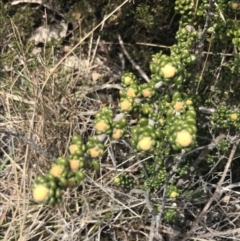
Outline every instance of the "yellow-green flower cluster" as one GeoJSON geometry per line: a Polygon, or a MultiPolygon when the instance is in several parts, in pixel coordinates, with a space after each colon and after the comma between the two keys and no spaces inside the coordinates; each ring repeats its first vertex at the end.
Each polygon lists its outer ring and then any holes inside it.
{"type": "Polygon", "coordinates": [[[80,137],[75,134],[72,139],[72,143],[69,147],[70,154],[68,158],[61,157],[57,158],[56,162],[52,164],[49,171],[46,175],[42,175],[37,177],[33,186],[33,193],[32,191],[34,201],[41,203],[50,204],[56,204],[61,200],[62,190],[68,187],[72,187],[78,185],[84,178],[84,166],[85,164],[84,155],[86,148],[82,141],[80,137]]]}
{"type": "Polygon", "coordinates": [[[112,124],[113,114],[112,110],[107,107],[103,107],[100,112],[97,113],[95,119],[94,123],[94,127],[98,135],[99,134],[111,134],[112,130],[112,124]]]}
{"type": "Polygon", "coordinates": [[[178,214],[176,209],[170,208],[168,208],[164,210],[163,216],[163,220],[167,223],[174,223],[177,219],[178,214]]]}
{"type": "Polygon", "coordinates": [[[166,115],[166,121],[167,125],[166,126],[165,133],[174,150],[187,149],[191,148],[195,144],[197,128],[196,125],[196,112],[193,106],[193,103],[191,99],[185,97],[176,91],[172,97],[172,101],[166,108],[168,108],[166,115]]]}
{"type": "Polygon", "coordinates": [[[180,190],[174,185],[172,184],[168,186],[167,189],[167,197],[173,199],[177,199],[179,197],[180,193],[180,190]]]}
{"type": "Polygon", "coordinates": [[[103,155],[105,147],[104,146],[100,140],[99,140],[98,136],[94,136],[89,138],[86,144],[87,148],[87,153],[90,157],[94,159],[97,158],[101,157],[103,155]]]}
{"type": "Polygon", "coordinates": [[[118,114],[120,115],[115,116],[114,120],[113,118],[112,127],[113,127],[112,132],[112,136],[111,134],[112,139],[117,140],[118,140],[123,137],[124,133],[125,134],[127,127],[126,129],[127,125],[127,121],[124,114],[122,113],[118,114]]]}
{"type": "Polygon", "coordinates": [[[151,124],[147,118],[141,118],[140,120],[139,118],[138,124],[131,129],[132,137],[130,141],[131,141],[131,145],[139,151],[153,151],[157,140],[161,135],[160,131],[158,130],[152,125],[151,124]]]}
{"type": "Polygon", "coordinates": [[[211,117],[211,125],[213,129],[220,128],[239,128],[240,126],[240,111],[238,110],[230,110],[227,106],[223,105],[221,105],[217,107],[211,117]]]}
{"type": "Polygon", "coordinates": [[[124,173],[120,173],[122,174],[117,175],[114,179],[113,181],[115,185],[125,188],[133,188],[133,187],[135,183],[133,179],[134,178],[131,178],[128,174],[124,173]]]}
{"type": "Polygon", "coordinates": [[[141,85],[140,86],[140,96],[147,99],[151,99],[156,95],[156,91],[154,87],[153,83],[145,83],[141,85]]]}
{"type": "Polygon", "coordinates": [[[182,63],[178,59],[173,56],[169,56],[165,55],[160,52],[160,53],[153,55],[150,67],[152,73],[151,84],[156,84],[159,82],[163,82],[166,84],[173,86],[177,88],[180,88],[184,82],[185,81],[184,70],[182,67],[182,63]]]}
{"type": "Polygon", "coordinates": [[[128,113],[132,112],[137,105],[136,101],[135,100],[140,94],[140,89],[135,76],[131,73],[126,73],[122,76],[121,81],[123,88],[124,89],[120,90],[120,98],[118,106],[121,112],[124,113],[128,113]]]}

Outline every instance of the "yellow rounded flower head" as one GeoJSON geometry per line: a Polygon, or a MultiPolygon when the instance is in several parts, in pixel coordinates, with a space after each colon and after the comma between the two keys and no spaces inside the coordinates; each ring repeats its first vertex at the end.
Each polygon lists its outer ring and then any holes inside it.
{"type": "Polygon", "coordinates": [[[131,77],[127,76],[123,78],[125,79],[123,81],[126,85],[130,85],[132,82],[133,81],[131,77]]]}
{"type": "Polygon", "coordinates": [[[164,119],[162,118],[160,118],[159,121],[160,124],[163,124],[164,123],[164,119]]]}
{"type": "Polygon", "coordinates": [[[120,183],[120,176],[119,178],[118,176],[114,178],[113,182],[117,185],[120,183]]]}
{"type": "Polygon", "coordinates": [[[161,71],[165,79],[166,78],[171,78],[176,74],[177,70],[175,67],[170,64],[166,64],[165,66],[161,68],[161,71]]]}
{"type": "Polygon", "coordinates": [[[146,97],[151,97],[152,96],[152,92],[150,88],[145,88],[147,89],[143,89],[142,92],[143,96],[146,97]]]}
{"type": "Polygon", "coordinates": [[[135,97],[136,95],[134,88],[130,88],[128,89],[126,95],[127,93],[127,96],[131,97],[135,97]]]}
{"type": "Polygon", "coordinates": [[[182,147],[188,147],[192,142],[192,136],[188,131],[184,130],[180,131],[177,133],[176,142],[182,147]]]}
{"type": "Polygon", "coordinates": [[[179,101],[177,101],[174,106],[174,109],[177,111],[181,111],[182,110],[184,106],[183,102],[179,101]]]}
{"type": "Polygon", "coordinates": [[[192,100],[191,99],[187,99],[189,100],[186,100],[186,104],[189,106],[193,104],[192,100]]]}
{"type": "Polygon", "coordinates": [[[92,158],[96,158],[100,156],[101,152],[101,151],[98,147],[94,147],[90,149],[89,150],[90,155],[92,158]]]}
{"type": "Polygon", "coordinates": [[[120,103],[120,107],[122,111],[130,111],[132,107],[132,104],[129,100],[125,99],[121,102],[120,103]]]}
{"type": "Polygon", "coordinates": [[[122,136],[122,130],[120,129],[114,129],[112,136],[113,139],[117,140],[121,138],[122,136]]]}
{"type": "Polygon", "coordinates": [[[61,176],[64,170],[64,168],[62,166],[58,165],[53,165],[51,168],[49,173],[54,177],[58,177],[57,178],[61,176]]]}
{"type": "Polygon", "coordinates": [[[233,2],[232,5],[232,9],[237,9],[239,5],[237,2],[233,2]]]}
{"type": "Polygon", "coordinates": [[[108,126],[106,122],[103,120],[98,121],[95,125],[95,129],[100,132],[105,132],[106,131],[108,126]]]}
{"type": "Polygon", "coordinates": [[[179,195],[176,191],[172,191],[170,195],[171,196],[169,197],[174,199],[178,197],[179,195]]]}
{"type": "Polygon", "coordinates": [[[70,169],[74,171],[74,170],[78,170],[80,167],[80,161],[76,159],[73,159],[69,161],[70,167],[70,169]]]}
{"type": "Polygon", "coordinates": [[[141,150],[146,151],[150,150],[151,149],[153,145],[153,141],[151,137],[143,137],[138,143],[138,145],[137,145],[141,150]]]}
{"type": "Polygon", "coordinates": [[[238,116],[236,113],[232,113],[230,116],[232,120],[237,120],[238,116]]]}
{"type": "Polygon", "coordinates": [[[37,184],[33,190],[33,197],[34,201],[39,202],[44,202],[48,197],[49,193],[49,189],[43,185],[41,184],[38,185],[37,184]]]}
{"type": "Polygon", "coordinates": [[[69,150],[70,154],[74,154],[77,150],[78,152],[79,147],[77,146],[79,145],[73,144],[69,146],[69,150]]]}

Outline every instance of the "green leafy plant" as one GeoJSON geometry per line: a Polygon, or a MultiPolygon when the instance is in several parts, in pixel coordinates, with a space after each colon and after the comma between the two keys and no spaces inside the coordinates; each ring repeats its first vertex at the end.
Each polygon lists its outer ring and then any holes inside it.
{"type": "MultiPolygon", "coordinates": [[[[136,174],[139,178],[137,184],[125,173],[118,174],[113,181],[116,186],[131,188],[136,185],[141,189],[151,193],[157,191],[164,193],[164,197],[171,202],[180,198],[187,201],[195,196],[190,194],[195,187],[191,185],[186,192],[180,183],[183,177],[189,178],[199,174],[195,169],[199,167],[199,172],[208,173],[217,161],[220,155],[227,154],[234,141],[233,135],[239,135],[239,89],[233,90],[236,86],[236,79],[240,72],[238,51],[240,46],[238,28],[240,23],[234,17],[238,16],[238,2],[227,3],[220,1],[214,5],[212,1],[199,1],[197,6],[190,0],[184,1],[175,1],[175,10],[181,17],[174,44],[170,46],[168,54],[163,51],[153,54],[149,66],[151,73],[150,80],[146,83],[132,72],[126,72],[121,77],[118,106],[105,106],[95,116],[93,126],[94,134],[84,142],[79,136],[74,136],[69,147],[70,155],[63,164],[58,160],[51,168],[47,176],[37,178],[33,190],[33,196],[36,202],[54,203],[60,200],[61,195],[59,190],[67,188],[70,181],[72,186],[79,185],[84,178],[84,173],[89,166],[99,171],[101,161],[104,157],[106,149],[113,142],[123,141],[130,144],[135,154],[144,158],[151,157],[143,163],[140,171],[136,174]],[[225,137],[218,139],[214,137],[220,133],[224,133],[225,137]],[[205,150],[201,157],[199,154],[199,150],[205,150]],[[230,54],[233,49],[237,50],[235,54],[230,54]],[[199,30],[199,25],[203,26],[203,29],[199,30]],[[89,158],[91,165],[87,164],[89,158]],[[225,47],[231,45],[231,48],[225,47]]],[[[154,17],[149,6],[139,5],[137,9],[137,16],[138,22],[143,14],[147,15],[142,21],[143,25],[150,27],[154,24],[154,17]]],[[[163,220],[168,223],[174,223],[178,217],[177,209],[169,208],[163,211],[163,220]]]]}

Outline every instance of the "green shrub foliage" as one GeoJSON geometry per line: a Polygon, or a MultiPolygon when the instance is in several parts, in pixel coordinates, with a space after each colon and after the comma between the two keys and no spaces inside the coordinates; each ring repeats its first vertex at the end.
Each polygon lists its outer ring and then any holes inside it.
{"type": "MultiPolygon", "coordinates": [[[[134,151],[142,157],[152,156],[143,163],[142,169],[139,174],[139,179],[136,184],[126,173],[117,174],[114,180],[115,186],[132,188],[134,186],[149,191],[160,190],[170,174],[175,176],[170,182],[167,188],[166,197],[174,200],[180,197],[185,198],[190,195],[182,195],[183,191],[181,186],[177,186],[178,180],[185,176],[191,175],[190,168],[199,155],[199,148],[209,144],[220,134],[224,135],[212,150],[208,152],[198,165],[203,172],[208,171],[218,161],[219,155],[228,154],[232,144],[230,140],[233,136],[238,134],[240,125],[239,98],[239,59],[240,42],[239,21],[240,8],[238,1],[208,1],[176,0],[174,9],[179,19],[179,27],[175,37],[175,43],[171,46],[169,55],[164,51],[153,54],[149,65],[151,76],[149,83],[143,82],[141,78],[129,72],[123,74],[121,80],[122,89],[119,93],[120,97],[118,107],[103,107],[95,117],[94,128],[96,135],[89,138],[85,144],[77,134],[73,136],[69,157],[65,158],[60,157],[46,176],[37,178],[34,188],[41,184],[49,190],[43,202],[50,203],[56,203],[61,197],[60,189],[79,184],[84,178],[84,172],[89,168],[100,169],[99,160],[104,154],[109,142],[123,140],[131,145],[134,151]],[[53,169],[60,167],[65,169],[54,175],[53,169]],[[74,169],[72,160],[78,160],[74,169]],[[88,164],[90,158],[92,165],[88,164]],[[178,167],[173,169],[174,164],[178,167]],[[180,159],[180,164],[176,163],[180,159]]],[[[156,10],[148,3],[137,5],[135,19],[142,23],[144,27],[150,29],[155,26],[156,10]]],[[[177,217],[177,211],[173,209],[168,209],[164,211],[163,217],[166,222],[174,222],[177,217]]],[[[157,7],[162,12],[166,6],[158,2],[157,7]]]]}

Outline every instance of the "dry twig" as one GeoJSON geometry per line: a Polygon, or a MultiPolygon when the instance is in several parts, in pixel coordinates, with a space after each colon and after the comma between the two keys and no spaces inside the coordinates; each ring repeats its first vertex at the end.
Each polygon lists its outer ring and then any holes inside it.
{"type": "Polygon", "coordinates": [[[208,210],[213,202],[214,201],[219,200],[220,196],[219,193],[220,193],[222,188],[221,187],[225,179],[227,173],[230,167],[236,151],[238,145],[240,141],[240,139],[238,139],[236,143],[233,146],[227,162],[224,169],[222,176],[217,185],[216,189],[214,193],[200,213],[193,224],[191,229],[187,234],[182,240],[183,241],[187,240],[194,232],[196,227],[208,210]]]}
{"type": "Polygon", "coordinates": [[[140,66],[135,63],[135,62],[131,57],[127,51],[125,47],[122,39],[120,35],[121,34],[118,34],[118,38],[120,46],[121,46],[122,50],[128,59],[134,67],[140,74],[143,78],[144,79],[145,79],[149,84],[150,80],[146,74],[141,68],[140,66]]]}

